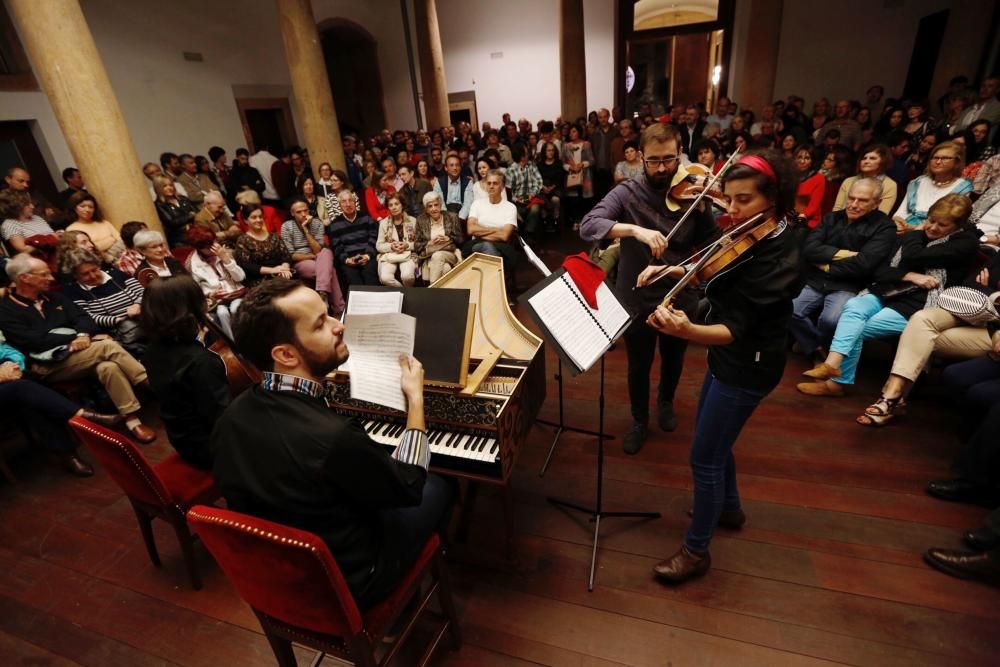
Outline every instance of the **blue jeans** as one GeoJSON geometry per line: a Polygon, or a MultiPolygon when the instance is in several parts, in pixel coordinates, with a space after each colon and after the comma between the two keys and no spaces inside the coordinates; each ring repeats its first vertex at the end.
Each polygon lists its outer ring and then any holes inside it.
{"type": "Polygon", "coordinates": [[[908,320],[890,307],[884,305],[879,297],[873,294],[854,297],[847,302],[837,326],[830,350],[845,355],[840,367],[841,376],[833,381],[843,384],[853,384],[864,340],[888,337],[902,333],[906,326],[908,320]]]}
{"type": "Polygon", "coordinates": [[[690,551],[703,552],[707,550],[722,511],[735,511],[741,507],[736,481],[735,459],[732,450],[742,428],[768,391],[741,388],[721,382],[708,370],[702,387],[690,457],[694,486],[694,505],[693,518],[684,542],[690,551]]]}
{"type": "Polygon", "coordinates": [[[793,314],[789,330],[804,354],[812,354],[820,346],[832,338],[845,305],[855,294],[854,292],[842,291],[823,293],[807,285],[793,301],[793,314]]]}

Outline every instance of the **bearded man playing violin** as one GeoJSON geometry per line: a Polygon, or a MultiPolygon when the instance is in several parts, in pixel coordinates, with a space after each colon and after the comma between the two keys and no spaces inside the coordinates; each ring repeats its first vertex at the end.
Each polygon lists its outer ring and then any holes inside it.
{"type": "MultiPolygon", "coordinates": [[[[624,451],[629,454],[638,454],[648,436],[650,374],[657,346],[660,352],[660,376],[658,392],[658,421],[661,429],[672,432],[677,426],[677,417],[673,408],[674,393],[682,371],[687,341],[680,337],[655,331],[641,323],[653,312],[674,281],[663,280],[644,290],[634,290],[639,273],[651,264],[677,264],[719,232],[709,207],[705,206],[693,211],[668,244],[666,239],[683,215],[681,205],[669,196],[670,189],[685,175],[679,172],[680,136],[676,127],[656,122],[641,133],[639,147],[644,169],[638,177],[618,183],[582,220],[580,234],[585,241],[598,242],[621,238],[621,251],[615,292],[637,319],[624,334],[628,363],[628,385],[633,425],[624,438],[624,451]]],[[[693,290],[684,290],[674,299],[675,308],[694,314],[699,299],[693,290]]]]}
{"type": "MultiPolygon", "coordinates": [[[[786,214],[795,215],[796,178],[791,164],[773,149],[741,157],[723,177],[724,192],[730,202],[728,212],[736,224],[751,228],[743,238],[730,229],[731,242],[705,250],[710,265],[723,255],[731,259],[714,267],[714,276],[701,275],[710,307],[704,324],[692,323],[687,314],[670,303],[658,306],[645,323],[660,334],[708,346],[708,369],[702,387],[690,459],[694,484],[694,501],[691,524],[680,550],[653,568],[656,578],[667,583],[679,583],[704,574],[710,567],[709,543],[717,526],[739,530],[745,522],[736,483],[733,447],[743,427],[761,401],[779,384],[786,361],[786,335],[792,315],[792,301],[800,289],[798,246],[790,227],[784,221],[786,214]]],[[[651,267],[640,274],[637,284],[644,285],[663,267],[651,267]]],[[[678,266],[667,271],[682,282],[691,277],[678,266]]]]}

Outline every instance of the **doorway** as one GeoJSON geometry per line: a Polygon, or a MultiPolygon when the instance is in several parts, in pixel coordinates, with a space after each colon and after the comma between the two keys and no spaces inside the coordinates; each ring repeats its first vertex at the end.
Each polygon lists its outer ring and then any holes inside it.
{"type": "Polygon", "coordinates": [[[31,177],[31,191],[42,195],[50,202],[58,201],[58,191],[45,160],[32,132],[32,121],[0,121],[0,173],[5,174],[11,167],[20,167],[28,171],[31,177]]]}
{"type": "Polygon", "coordinates": [[[370,137],[386,127],[386,117],[377,42],[369,32],[359,25],[341,18],[324,21],[318,25],[320,40],[333,97],[338,121],[342,135],[351,134],[362,137],[370,137]]]}
{"type": "Polygon", "coordinates": [[[450,123],[454,128],[462,121],[469,123],[474,132],[478,130],[478,117],[475,94],[475,91],[463,91],[448,94],[450,123]]]}
{"type": "Polygon", "coordinates": [[[288,98],[235,98],[238,108],[248,149],[252,154],[266,148],[271,152],[298,144],[288,98]]]}

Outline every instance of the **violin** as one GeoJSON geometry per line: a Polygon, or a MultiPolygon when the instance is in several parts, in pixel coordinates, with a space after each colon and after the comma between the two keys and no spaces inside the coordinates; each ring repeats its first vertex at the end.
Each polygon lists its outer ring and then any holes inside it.
{"type": "MultiPolygon", "coordinates": [[[[678,293],[689,284],[700,285],[706,283],[727,269],[735,265],[752,250],[755,245],[779,229],[781,222],[776,218],[770,215],[768,210],[761,212],[734,226],[720,238],[685,261],[689,268],[665,296],[662,302],[663,307],[669,306],[678,293]]],[[[650,280],[647,285],[651,284],[668,275],[673,267],[665,266],[662,271],[650,280]]]]}
{"type": "Polygon", "coordinates": [[[714,187],[714,181],[710,182],[712,175],[710,171],[701,164],[692,164],[685,167],[688,175],[670,189],[670,197],[682,207],[693,206],[702,193],[717,207],[724,210],[728,208],[728,201],[722,191],[714,187]]]}
{"type": "Polygon", "coordinates": [[[257,384],[261,383],[263,379],[261,372],[251,363],[240,356],[231,345],[227,337],[219,326],[208,317],[203,322],[204,326],[215,335],[215,340],[206,348],[218,355],[224,363],[231,396],[235,398],[246,390],[257,384]]]}
{"type": "MultiPolygon", "coordinates": [[[[720,201],[724,201],[724,195],[713,188],[726,171],[733,164],[740,154],[738,148],[722,166],[715,175],[710,178],[707,177],[692,200],[690,200],[690,204],[685,212],[677,223],[666,236],[666,240],[668,243],[680,229],[703,198],[713,191],[720,197],[720,201]]],[[[682,180],[672,188],[668,196],[673,196],[673,190],[685,184],[685,180],[682,180]]],[[[728,202],[721,207],[728,208],[728,202]]]]}

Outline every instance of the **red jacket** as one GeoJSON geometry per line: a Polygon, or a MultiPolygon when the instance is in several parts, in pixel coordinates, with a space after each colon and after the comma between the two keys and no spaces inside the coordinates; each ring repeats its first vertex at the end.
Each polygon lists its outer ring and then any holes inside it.
{"type": "MultiPolygon", "coordinates": [[[[366,188],[365,193],[365,201],[367,213],[373,220],[378,221],[390,215],[389,211],[386,206],[380,203],[376,194],[374,188],[366,188]]],[[[396,191],[391,186],[386,191],[388,195],[396,191]]]]}
{"type": "Polygon", "coordinates": [[[809,228],[815,228],[820,222],[822,215],[822,204],[825,191],[826,182],[825,178],[821,173],[817,173],[803,181],[799,185],[796,198],[796,209],[801,216],[805,217],[809,228]]]}

